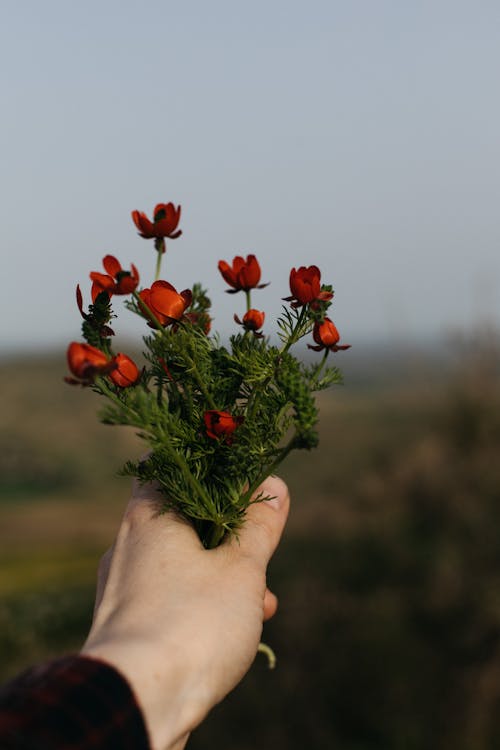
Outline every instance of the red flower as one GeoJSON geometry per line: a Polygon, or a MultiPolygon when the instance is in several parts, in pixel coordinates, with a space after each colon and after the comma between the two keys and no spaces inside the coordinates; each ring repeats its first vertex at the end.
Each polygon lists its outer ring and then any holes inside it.
{"type": "Polygon", "coordinates": [[[259,285],[261,274],[261,268],[255,256],[251,254],[247,256],[246,261],[240,256],[235,256],[231,267],[226,261],[219,261],[218,268],[224,279],[233,289],[227,290],[230,294],[241,290],[246,291],[255,288],[262,288],[268,285],[266,284],[259,285]]]}
{"type": "Polygon", "coordinates": [[[254,309],[249,309],[243,317],[243,320],[240,320],[238,316],[234,314],[234,319],[238,324],[242,325],[245,329],[249,331],[253,331],[257,336],[262,337],[261,333],[256,332],[263,326],[265,318],[265,313],[254,309]]]}
{"type": "Polygon", "coordinates": [[[144,213],[136,210],[132,211],[131,215],[141,237],[148,239],[155,238],[168,238],[173,239],[177,238],[182,234],[182,230],[177,230],[181,214],[181,206],[176,207],[170,202],[166,204],[158,204],[155,208],[153,214],[153,222],[150,221],[144,213]]]}
{"type": "MultiPolygon", "coordinates": [[[[184,290],[179,294],[171,284],[165,281],[160,280],[153,283],[150,289],[145,289],[138,293],[144,303],[152,312],[160,323],[165,326],[181,319],[192,301],[192,294],[190,290],[184,290]]],[[[144,310],[144,314],[149,317],[146,312],[144,310]]],[[[154,326],[154,320],[150,318],[154,326]]]]}
{"type": "Polygon", "coordinates": [[[96,348],[86,343],[72,342],[69,346],[67,352],[67,360],[69,369],[78,380],[70,378],[65,378],[67,383],[74,384],[88,385],[93,382],[94,378],[99,375],[105,375],[111,372],[117,366],[113,360],[109,360],[103,352],[96,348]]]}
{"type": "Polygon", "coordinates": [[[313,338],[317,345],[317,346],[308,345],[308,348],[318,351],[325,349],[335,352],[341,350],[345,350],[351,347],[348,345],[338,345],[338,341],[340,340],[340,335],[337,328],[329,318],[325,318],[323,322],[319,322],[315,323],[313,331],[313,338]]]}
{"type": "Polygon", "coordinates": [[[98,295],[103,291],[107,292],[110,297],[113,294],[124,295],[132,293],[138,285],[139,281],[139,274],[135,265],[131,263],[131,271],[125,271],[117,259],[113,255],[108,255],[103,258],[103,265],[108,275],[97,272],[91,272],[90,277],[93,282],[91,291],[92,301],[94,302],[98,295]]]}
{"type": "Polygon", "coordinates": [[[231,443],[233,433],[243,422],[244,418],[240,416],[234,417],[228,412],[216,410],[210,410],[204,413],[205,426],[207,435],[213,439],[225,439],[227,443],[231,443]]]}
{"type": "Polygon", "coordinates": [[[300,267],[297,271],[294,267],[290,273],[290,288],[292,295],[286,298],[287,302],[293,300],[292,307],[296,308],[318,300],[329,301],[333,296],[333,292],[321,291],[321,273],[318,267],[313,265],[309,267],[300,267]]]}
{"type": "Polygon", "coordinates": [[[83,308],[83,298],[80,287],[81,286],[77,285],[76,290],[76,297],[77,305],[81,315],[84,320],[90,320],[91,316],[86,313],[84,313],[83,308]]]}
{"type": "Polygon", "coordinates": [[[138,368],[131,358],[122,353],[118,353],[113,359],[116,367],[108,375],[115,385],[124,388],[134,385],[140,377],[140,372],[138,368]]]}

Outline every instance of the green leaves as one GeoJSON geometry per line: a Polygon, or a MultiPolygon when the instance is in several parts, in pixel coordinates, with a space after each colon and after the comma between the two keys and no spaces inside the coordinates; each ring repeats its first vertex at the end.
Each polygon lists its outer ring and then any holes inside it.
{"type": "Polygon", "coordinates": [[[82,334],[88,344],[95,346],[105,351],[107,350],[106,343],[106,339],[113,335],[113,331],[108,325],[113,316],[109,295],[105,292],[101,292],[97,296],[93,304],[89,305],[89,312],[85,314],[82,312],[83,319],[82,328],[82,334]]]}
{"type": "MultiPolygon", "coordinates": [[[[228,346],[222,346],[217,336],[210,337],[210,300],[200,284],[193,286],[191,304],[180,317],[151,327],[151,333],[144,338],[146,366],[137,382],[130,387],[118,387],[106,373],[94,380],[91,387],[107,399],[99,417],[107,424],[133,426],[149,448],[148,458],[141,461],[127,461],[122,471],[144,482],[156,482],[164,497],[163,510],[174,509],[192,522],[206,547],[213,547],[228,533],[237,533],[250,502],[259,502],[266,498],[251,496],[264,479],[295,449],[313,449],[318,443],[317,425],[318,415],[313,393],[342,380],[338,368],[325,366],[330,351],[327,345],[316,363],[305,365],[291,353],[291,347],[311,331],[325,315],[329,300],[327,296],[306,304],[284,307],[278,322],[279,347],[248,330],[232,335],[228,346]]],[[[109,337],[113,334],[107,325],[112,316],[109,296],[102,292],[84,316],[83,331],[87,342],[110,355],[109,337]]],[[[136,297],[126,302],[126,308],[147,319],[148,314],[136,297]]]]}
{"type": "Polygon", "coordinates": [[[314,324],[314,317],[309,310],[309,308],[304,306],[298,309],[282,306],[282,313],[277,322],[278,328],[278,334],[286,349],[303,337],[311,332],[314,324]]]}
{"type": "MultiPolygon", "coordinates": [[[[332,368],[319,377],[319,365],[304,365],[290,353],[248,333],[240,333],[231,337],[229,349],[219,345],[217,339],[207,337],[196,325],[187,320],[144,338],[148,366],[139,386],[115,392],[102,378],[94,387],[111,400],[101,414],[102,420],[110,424],[129,424],[139,429],[151,452],[147,461],[126,463],[123,471],[145,481],[158,482],[165,499],[164,508],[174,508],[194,523],[204,543],[208,546],[221,534],[237,532],[250,499],[250,494],[292,449],[311,449],[317,445],[317,410],[312,392],[338,380],[338,370],[332,368]],[[208,437],[204,421],[205,412],[216,409],[242,421],[229,439],[208,437]]],[[[302,331],[310,325],[302,313],[289,316],[302,331]]],[[[297,335],[296,330],[289,333],[292,338],[297,335]]]]}

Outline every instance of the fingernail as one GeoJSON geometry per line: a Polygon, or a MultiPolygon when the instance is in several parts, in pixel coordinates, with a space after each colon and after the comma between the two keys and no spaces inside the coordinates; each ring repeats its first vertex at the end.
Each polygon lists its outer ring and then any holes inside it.
{"type": "Polygon", "coordinates": [[[264,502],[275,510],[280,510],[283,500],[284,499],[279,496],[271,496],[266,500],[264,502]]]}
{"type": "Polygon", "coordinates": [[[266,503],[275,510],[281,510],[285,501],[287,490],[286,486],[282,480],[274,476],[268,479],[264,484],[262,488],[263,492],[269,495],[269,499],[265,500],[266,503]]]}

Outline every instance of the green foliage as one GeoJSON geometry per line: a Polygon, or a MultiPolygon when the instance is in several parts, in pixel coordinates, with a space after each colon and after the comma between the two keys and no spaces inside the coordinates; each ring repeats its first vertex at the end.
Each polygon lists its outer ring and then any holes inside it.
{"type": "MultiPolygon", "coordinates": [[[[213,547],[228,533],[237,532],[248,504],[255,501],[254,491],[293,449],[312,449],[318,445],[317,422],[318,416],[313,393],[341,380],[337,368],[325,368],[329,347],[324,345],[324,354],[314,366],[303,365],[289,349],[324,319],[330,301],[320,300],[298,306],[284,307],[278,322],[279,348],[260,334],[245,330],[232,336],[227,347],[220,344],[217,336],[210,336],[210,302],[206,290],[198,283],[191,289],[192,299],[184,314],[162,324],[136,292],[126,305],[130,310],[150,320],[151,334],[144,338],[146,365],[140,378],[130,387],[119,387],[105,372],[93,380],[92,389],[108,399],[100,414],[103,423],[133,426],[149,448],[148,458],[140,462],[128,461],[122,473],[138,477],[141,482],[157,481],[164,496],[164,509],[174,508],[193,522],[204,544],[213,547]]],[[[99,295],[84,322],[84,332],[88,341],[112,356],[108,342],[96,333],[112,316],[107,295],[99,295]]],[[[247,304],[250,308],[250,292],[246,292],[247,304]]]]}
{"type": "Polygon", "coordinates": [[[106,292],[100,292],[93,303],[89,307],[89,312],[84,315],[84,319],[82,325],[82,332],[83,336],[90,345],[103,349],[108,352],[107,339],[114,334],[108,324],[113,316],[111,308],[110,299],[106,292]]]}
{"type": "Polygon", "coordinates": [[[296,342],[301,338],[306,335],[312,330],[314,322],[314,311],[310,311],[307,316],[305,307],[300,308],[300,310],[283,306],[282,313],[277,322],[278,328],[278,334],[281,340],[287,347],[296,342]]]}

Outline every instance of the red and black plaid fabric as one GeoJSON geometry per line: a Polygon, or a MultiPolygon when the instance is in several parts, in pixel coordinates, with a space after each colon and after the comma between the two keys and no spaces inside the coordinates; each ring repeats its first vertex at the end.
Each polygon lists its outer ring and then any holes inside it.
{"type": "Polygon", "coordinates": [[[124,678],[110,666],[97,660],[76,656],[69,656],[28,670],[0,689],[0,749],[8,750],[150,750],[147,732],[141,712],[130,687],[124,678]]]}

